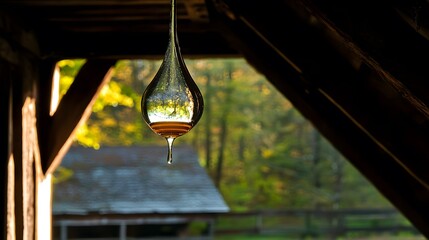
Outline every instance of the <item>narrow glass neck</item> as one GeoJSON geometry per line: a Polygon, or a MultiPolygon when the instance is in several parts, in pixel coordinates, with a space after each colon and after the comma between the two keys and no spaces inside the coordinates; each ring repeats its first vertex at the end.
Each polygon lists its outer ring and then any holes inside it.
{"type": "Polygon", "coordinates": [[[170,44],[172,44],[174,46],[175,43],[177,38],[176,23],[176,0],[171,0],[171,5],[170,22],[170,44]]]}

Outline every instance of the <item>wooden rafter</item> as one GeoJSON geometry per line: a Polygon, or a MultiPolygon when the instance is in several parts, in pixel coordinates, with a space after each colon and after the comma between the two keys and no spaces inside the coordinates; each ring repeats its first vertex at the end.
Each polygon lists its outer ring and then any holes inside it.
{"type": "Polygon", "coordinates": [[[376,69],[356,52],[347,46],[354,45],[344,39],[339,42],[330,42],[326,39],[338,40],[332,26],[319,26],[327,23],[310,14],[306,16],[296,14],[287,6],[278,1],[265,1],[263,5],[253,5],[249,2],[228,1],[224,0],[222,9],[211,13],[213,17],[218,17],[220,29],[231,42],[238,46],[246,58],[269,79],[295,106],[303,114],[386,196],[408,217],[423,234],[428,235],[429,212],[426,207],[429,197],[428,178],[424,171],[429,166],[425,159],[429,159],[423,145],[429,141],[426,127],[414,124],[419,119],[425,119],[425,114],[415,109],[415,105],[402,96],[400,92],[378,73],[382,69],[376,69]],[[418,146],[410,144],[400,144],[407,140],[419,142],[418,146]],[[338,44],[343,45],[342,54],[337,50],[338,44]],[[230,12],[222,11],[228,8],[230,12]],[[280,21],[282,28],[278,28],[280,21]]]}
{"type": "MultiPolygon", "coordinates": [[[[391,4],[383,1],[376,2],[364,1],[348,1],[347,3],[339,1],[335,7],[325,2],[314,1],[314,5],[306,5],[325,25],[331,28],[344,38],[346,37],[353,48],[353,54],[359,55],[365,62],[380,73],[384,75],[384,79],[398,91],[402,93],[404,99],[412,103],[420,111],[429,116],[429,96],[426,91],[429,87],[428,79],[429,73],[426,69],[427,61],[421,59],[426,59],[429,53],[429,46],[426,39],[422,37],[422,35],[402,19],[404,18],[397,12],[400,7],[394,5],[393,0],[391,4]],[[362,18],[362,12],[365,12],[365,18],[362,18]]],[[[405,0],[395,2],[410,2],[405,0]]]]}

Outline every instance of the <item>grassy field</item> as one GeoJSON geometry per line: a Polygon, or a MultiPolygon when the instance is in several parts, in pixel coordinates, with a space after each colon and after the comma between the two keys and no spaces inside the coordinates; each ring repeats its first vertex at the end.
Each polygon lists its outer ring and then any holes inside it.
{"type": "Polygon", "coordinates": [[[375,209],[365,210],[359,210],[322,212],[298,210],[280,211],[271,212],[267,211],[263,211],[252,213],[237,213],[223,216],[217,219],[215,226],[215,240],[277,240],[281,239],[286,240],[290,239],[305,240],[322,240],[326,239],[345,240],[422,240],[426,239],[402,216],[391,210],[379,210],[375,209]],[[335,238],[330,234],[335,233],[342,234],[335,238]]]}
{"type": "MultiPolygon", "coordinates": [[[[240,236],[219,236],[214,238],[214,240],[293,240],[297,239],[301,240],[329,240],[332,238],[296,238],[292,237],[276,236],[258,236],[242,235],[240,236]]],[[[342,237],[336,239],[338,240],[426,240],[426,238],[421,236],[389,236],[384,236],[362,237],[342,237]]]]}
{"type": "MultiPolygon", "coordinates": [[[[331,238],[310,238],[312,237],[304,238],[299,238],[280,236],[262,236],[242,235],[240,236],[219,236],[214,238],[214,240],[296,240],[331,240],[331,238]]],[[[340,237],[335,240],[426,240],[426,238],[422,236],[402,236],[382,235],[384,236],[380,236],[358,237],[340,237]]]]}

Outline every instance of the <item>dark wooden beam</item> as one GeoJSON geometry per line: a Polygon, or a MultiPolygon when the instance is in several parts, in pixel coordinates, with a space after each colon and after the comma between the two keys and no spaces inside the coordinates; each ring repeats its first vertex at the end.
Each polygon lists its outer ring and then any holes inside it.
{"type": "MultiPolygon", "coordinates": [[[[355,54],[360,54],[367,64],[385,76],[386,81],[389,81],[392,86],[396,88],[398,92],[402,92],[404,98],[413,103],[422,112],[429,116],[429,95],[427,94],[429,73],[426,69],[428,64],[427,57],[429,53],[429,43],[427,39],[408,22],[401,15],[398,9],[402,9],[406,12],[405,7],[399,4],[406,2],[402,0],[392,1],[377,0],[373,1],[362,1],[358,0],[346,1],[337,0],[333,1],[308,1],[312,4],[301,3],[318,18],[327,24],[340,35],[347,39],[354,47],[355,54]]],[[[416,4],[415,13],[414,17],[420,20],[428,14],[427,4],[419,5],[418,1],[408,1],[416,4]]]]}
{"type": "Polygon", "coordinates": [[[212,11],[211,17],[218,19],[220,29],[226,36],[258,70],[265,74],[268,78],[295,106],[305,116],[385,195],[425,236],[429,235],[428,227],[429,215],[426,205],[429,195],[427,184],[427,176],[418,168],[427,169],[428,165],[425,160],[429,158],[422,146],[429,142],[427,125],[414,125],[419,120],[425,120],[426,116],[418,109],[384,78],[377,75],[379,69],[374,70],[372,64],[365,64],[365,58],[346,47],[351,43],[345,40],[339,43],[343,49],[339,49],[335,41],[340,39],[331,26],[327,26],[315,16],[304,12],[309,9],[304,4],[301,16],[288,5],[278,1],[265,1],[263,5],[250,2],[227,0],[222,2],[222,7],[212,11]],[[416,134],[414,139],[406,132],[409,130],[416,134]],[[403,136],[414,142],[403,142],[403,136]],[[396,151],[399,143],[401,152],[396,151]]]}
{"type": "MultiPolygon", "coordinates": [[[[12,83],[12,100],[13,104],[12,109],[12,153],[14,161],[13,177],[8,179],[8,182],[13,180],[14,192],[8,194],[12,194],[13,201],[9,203],[14,204],[11,210],[12,210],[15,218],[12,218],[15,229],[11,228],[7,229],[13,231],[17,239],[24,239],[24,236],[33,231],[31,229],[27,229],[23,231],[25,223],[34,219],[30,218],[28,220],[24,218],[24,202],[25,200],[23,194],[25,188],[23,178],[27,177],[28,174],[24,172],[23,155],[23,142],[27,140],[23,136],[22,126],[23,124],[22,110],[25,94],[23,85],[29,81],[15,71],[13,71],[11,75],[12,83]]],[[[28,210],[32,210],[30,207],[28,210]]]]}
{"type": "Polygon", "coordinates": [[[418,33],[428,40],[429,40],[429,4],[427,1],[423,0],[407,1],[409,0],[395,0],[390,2],[401,18],[413,29],[418,33]]]}
{"type": "MultiPolygon", "coordinates": [[[[34,0],[36,1],[0,1],[0,9],[9,12],[27,24],[38,33],[38,37],[42,57],[59,59],[70,58],[83,58],[92,57],[117,59],[140,58],[162,58],[167,47],[170,9],[170,1],[123,1],[119,2],[113,1],[83,1],[65,0],[60,2],[54,1],[34,0]]],[[[234,57],[238,55],[211,26],[203,0],[179,0],[177,4],[177,24],[182,54],[186,57],[234,57]]]]}
{"type": "Polygon", "coordinates": [[[0,78],[2,79],[0,82],[0,108],[3,112],[1,115],[0,136],[1,140],[0,141],[2,143],[0,147],[1,158],[0,169],[0,183],[1,181],[0,190],[0,206],[2,211],[2,215],[0,219],[0,225],[3,226],[0,233],[0,239],[7,239],[8,213],[7,198],[8,200],[8,181],[9,177],[8,172],[8,166],[9,160],[11,156],[12,140],[12,135],[11,131],[12,127],[12,90],[11,85],[12,81],[10,72],[11,70],[11,66],[0,59],[0,78]]]}
{"type": "MultiPolygon", "coordinates": [[[[48,57],[61,58],[84,58],[88,56],[92,57],[116,59],[143,58],[162,58],[166,50],[168,39],[168,31],[166,27],[165,32],[114,32],[108,33],[104,32],[88,33],[82,32],[78,33],[68,32],[57,32],[53,31],[49,35],[41,34],[41,49],[44,55],[48,57]],[[65,49],[64,45],[69,46],[65,49]]],[[[212,56],[219,57],[223,57],[238,56],[237,51],[230,47],[222,37],[217,33],[213,31],[203,32],[188,32],[179,30],[178,34],[181,50],[185,58],[192,57],[208,57],[212,56]]]]}
{"type": "Polygon", "coordinates": [[[91,108],[99,92],[104,84],[108,79],[108,75],[109,71],[115,63],[115,60],[88,60],[81,69],[67,92],[62,98],[56,111],[50,120],[48,125],[44,130],[47,134],[41,138],[45,143],[40,146],[41,152],[42,166],[44,173],[51,173],[59,165],[62,158],[70,146],[74,133],[79,124],[87,119],[91,112],[91,108]]]}
{"type": "MultiPolygon", "coordinates": [[[[256,31],[262,37],[268,40],[270,45],[275,46],[278,53],[283,53],[302,74],[307,79],[311,79],[311,83],[319,88],[336,101],[341,103],[341,107],[351,116],[358,119],[363,128],[370,133],[371,138],[383,146],[388,148],[395,157],[399,161],[427,184],[429,183],[429,178],[423,170],[428,166],[425,160],[429,158],[426,152],[427,135],[429,131],[428,126],[414,124],[418,122],[424,122],[427,118],[425,112],[409,98],[416,98],[411,92],[406,96],[391,83],[395,81],[399,84],[403,80],[389,78],[382,74],[384,70],[379,67],[375,68],[369,63],[353,48],[348,51],[344,46],[340,55],[337,45],[346,46],[345,41],[331,26],[319,26],[327,24],[325,20],[319,21],[314,18],[311,26],[304,22],[309,22],[314,15],[301,16],[303,23],[296,21],[300,19],[279,18],[277,14],[269,14],[272,10],[267,9],[263,20],[256,19],[256,11],[262,13],[263,6],[258,9],[250,7],[246,10],[250,13],[241,19],[246,25],[256,31]],[[366,64],[374,71],[373,75],[380,73],[380,77],[362,78],[359,71],[366,64]],[[279,32],[273,23],[284,19],[285,31],[279,32]],[[404,141],[414,143],[404,145],[404,141]],[[347,58],[343,57],[346,50],[346,54],[347,58]],[[356,60],[361,63],[356,65],[356,60]]],[[[291,11],[288,16],[297,15],[291,11]]],[[[247,8],[240,7],[240,12],[247,8]]],[[[273,6],[278,8],[287,6],[273,6]]],[[[347,42],[349,46],[354,44],[347,42]]]]}
{"type": "MultiPolygon", "coordinates": [[[[429,158],[426,148],[428,141],[429,128],[427,124],[429,113],[428,109],[420,98],[422,90],[418,93],[407,87],[410,79],[406,77],[397,78],[389,72],[389,68],[373,59],[373,54],[359,47],[357,42],[350,40],[341,29],[336,28],[337,24],[331,22],[313,6],[303,5],[303,9],[307,10],[307,16],[303,16],[303,10],[299,11],[304,19],[317,18],[313,22],[315,31],[326,36],[327,43],[331,48],[313,44],[316,49],[310,49],[313,53],[319,49],[328,50],[320,53],[317,61],[325,64],[319,64],[319,71],[313,69],[309,72],[313,75],[320,75],[312,77],[316,84],[338,102],[340,102],[343,108],[359,122],[377,143],[388,149],[389,153],[393,155],[395,160],[397,161],[420,181],[428,187],[429,178],[423,169],[428,167],[425,160],[429,158]],[[341,66],[341,59],[337,60],[337,67],[326,65],[325,56],[331,55],[334,51],[341,52],[341,56],[354,68],[360,70],[357,75],[348,77],[345,73],[342,80],[329,77],[329,72],[337,71],[340,76],[346,67],[341,66]],[[360,61],[360,65],[355,64],[360,61]],[[328,72],[323,74],[323,70],[328,72]]],[[[313,58],[317,55],[301,56],[304,58],[313,58]]],[[[398,52],[403,51],[398,44],[398,52]]],[[[421,89],[425,89],[425,85],[420,85],[421,89]]],[[[390,15],[390,7],[386,10],[390,15]]],[[[293,59],[299,59],[298,55],[293,59]]],[[[306,52],[300,51],[301,55],[306,52]]],[[[399,63],[404,61],[400,58],[399,63]]],[[[295,5],[293,10],[297,11],[295,5]]],[[[406,32],[401,33],[408,36],[406,32]]],[[[386,60],[381,57],[381,61],[386,60]]],[[[407,44],[404,48],[408,48],[407,44]]]]}

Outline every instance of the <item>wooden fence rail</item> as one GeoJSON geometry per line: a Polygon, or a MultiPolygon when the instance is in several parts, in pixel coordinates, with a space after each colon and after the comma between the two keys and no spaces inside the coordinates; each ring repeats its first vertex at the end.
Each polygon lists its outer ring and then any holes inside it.
{"type": "Polygon", "coordinates": [[[222,215],[217,218],[214,230],[215,235],[244,234],[275,235],[302,237],[311,236],[328,236],[332,237],[341,236],[360,235],[377,234],[381,233],[400,234],[407,233],[411,235],[419,235],[420,233],[399,213],[393,209],[352,209],[348,210],[274,210],[239,213],[230,213],[222,215]]]}

